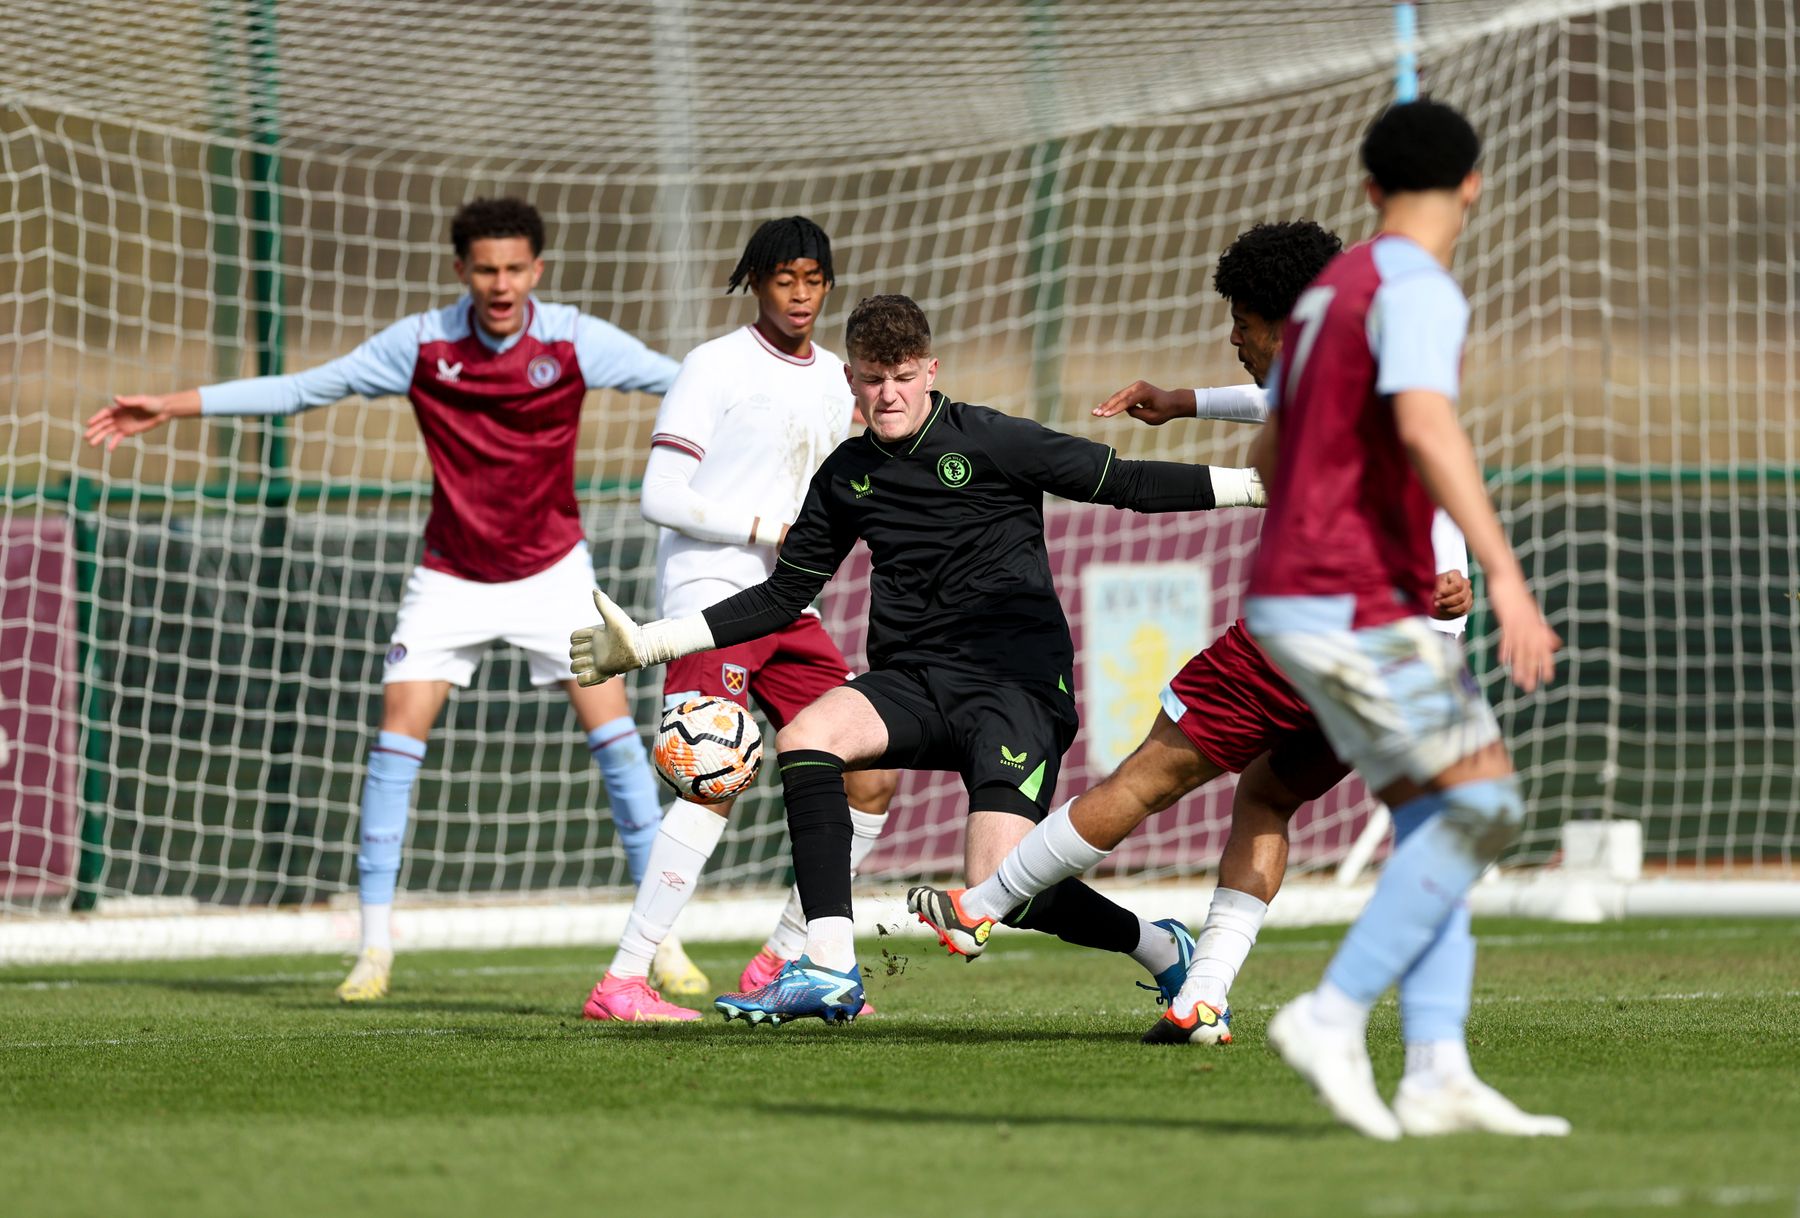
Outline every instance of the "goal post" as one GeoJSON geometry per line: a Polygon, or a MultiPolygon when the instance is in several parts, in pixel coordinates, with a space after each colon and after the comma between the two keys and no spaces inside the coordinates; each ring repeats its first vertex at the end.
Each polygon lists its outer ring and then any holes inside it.
{"type": "MultiPolygon", "coordinates": [[[[1232,6],[1000,0],[924,9],[816,3],[486,4],[477,26],[429,8],[324,0],[150,0],[103,15],[52,0],[13,0],[0,11],[0,43],[26,47],[0,93],[0,342],[6,570],[0,641],[0,929],[91,911],[325,913],[354,894],[357,804],[400,587],[418,556],[431,479],[406,402],[350,400],[288,421],[181,422],[101,454],[80,445],[82,422],[114,393],[150,392],[324,361],[400,316],[453,300],[447,222],[468,197],[518,192],[543,210],[551,232],[541,297],[579,305],[672,354],[747,319],[722,283],[759,220],[800,211],[832,234],[840,279],[820,332],[830,348],[857,297],[902,290],[931,317],[947,392],[1114,443],[1124,455],[1242,464],[1250,434],[1229,424],[1095,421],[1088,408],[1136,376],[1174,387],[1240,383],[1210,274],[1233,235],[1259,221],[1313,217],[1353,241],[1369,228],[1354,156],[1362,125],[1396,87],[1396,8],[1379,0],[1308,0],[1249,18],[1232,6]],[[773,96],[761,71],[801,46],[810,68],[795,99],[773,96]],[[506,98],[462,87],[480,62],[514,65],[506,98]]],[[[1550,690],[1519,698],[1497,673],[1478,596],[1471,653],[1522,766],[1532,819],[1503,866],[1509,881],[1540,886],[1558,874],[1565,821],[1640,823],[1646,879],[1753,882],[1769,893],[1799,882],[1800,435],[1794,266],[1799,164],[1792,7],[1749,0],[1453,0],[1424,8],[1414,33],[1420,88],[1464,107],[1484,135],[1486,186],[1455,267],[1473,305],[1463,409],[1508,529],[1568,648],[1550,690]]],[[[523,659],[497,647],[436,730],[415,799],[399,903],[460,918],[504,906],[508,941],[555,941],[559,909],[629,900],[602,787],[561,695],[529,688],[523,659]]],[[[1083,732],[1062,771],[1065,794],[1093,785],[1143,733],[1163,680],[1235,616],[1259,523],[1245,511],[1180,521],[1053,503],[1046,511],[1060,589],[1077,637],[1083,732]]],[[[653,610],[653,534],[635,508],[655,399],[599,392],[588,400],[578,465],[583,516],[602,586],[639,615],[653,610]]],[[[1101,871],[1108,883],[1205,882],[1225,841],[1231,787],[1221,782],[1146,825],[1101,871]]],[[[872,892],[960,865],[963,797],[953,775],[914,775],[864,876],[872,892]]],[[[734,816],[705,884],[730,900],[759,900],[788,881],[779,787],[766,775],[734,816]]],[[[1303,812],[1293,828],[1296,870],[1329,872],[1352,850],[1373,806],[1354,782],[1303,812]]],[[[828,627],[859,655],[867,568],[856,556],[824,597],[828,627]]],[[[632,679],[633,715],[648,734],[661,676],[632,679]]]]}

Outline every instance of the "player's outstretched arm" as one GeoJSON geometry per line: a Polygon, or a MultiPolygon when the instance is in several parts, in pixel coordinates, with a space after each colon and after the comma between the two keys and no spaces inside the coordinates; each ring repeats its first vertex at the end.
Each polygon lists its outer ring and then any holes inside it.
{"type": "Polygon", "coordinates": [[[964,427],[983,439],[986,453],[1014,482],[1078,502],[1094,502],[1144,512],[1196,511],[1222,507],[1253,507],[1265,505],[1260,482],[1251,470],[1173,462],[1122,460],[1110,447],[1085,438],[1068,435],[1029,420],[978,407],[965,416],[964,427]]]}
{"type": "Polygon", "coordinates": [[[574,340],[578,362],[587,387],[666,395],[677,378],[681,366],[673,358],[651,349],[640,340],[611,323],[587,314],[576,314],[574,340]]]}
{"type": "Polygon", "coordinates": [[[601,621],[572,633],[570,651],[571,668],[579,685],[595,685],[620,674],[714,648],[732,646],[767,635],[792,623],[822,588],[828,576],[780,564],[767,581],[736,594],[698,614],[639,624],[598,589],[592,593],[601,621]]]}
{"type": "Polygon", "coordinates": [[[1544,619],[1503,530],[1482,481],[1470,441],[1455,416],[1453,405],[1447,395],[1429,390],[1405,390],[1395,394],[1393,400],[1399,436],[1428,491],[1464,533],[1471,552],[1486,574],[1489,600],[1502,632],[1500,657],[1521,689],[1529,692],[1554,675],[1554,655],[1562,642],[1544,619]]]}
{"type": "Polygon", "coordinates": [[[1125,412],[1135,419],[1157,427],[1173,418],[1196,417],[1196,396],[1193,390],[1164,390],[1144,380],[1138,380],[1114,393],[1091,412],[1095,417],[1108,418],[1125,412]]]}
{"type": "Polygon", "coordinates": [[[201,412],[201,398],[198,390],[190,389],[170,394],[132,395],[116,395],[111,405],[98,411],[87,420],[83,437],[90,446],[104,445],[110,453],[123,439],[146,432],[174,418],[198,416],[201,412]]]}
{"type": "Polygon", "coordinates": [[[611,677],[714,647],[713,639],[701,614],[640,625],[598,588],[592,594],[601,619],[597,624],[572,632],[570,649],[571,667],[578,683],[585,686],[600,684],[611,677]]]}
{"type": "Polygon", "coordinates": [[[1097,417],[1113,417],[1123,412],[1154,427],[1175,418],[1194,418],[1223,421],[1263,423],[1269,412],[1265,390],[1253,384],[1212,388],[1164,390],[1140,379],[1115,393],[1092,412],[1097,417]]]}
{"type": "Polygon", "coordinates": [[[1230,507],[1266,507],[1263,485],[1254,470],[1170,462],[1114,459],[1090,501],[1145,513],[1205,510],[1230,507]]]}
{"type": "Polygon", "coordinates": [[[418,322],[413,317],[397,322],[343,356],[303,372],[241,379],[165,395],[120,395],[89,419],[83,435],[89,445],[105,444],[109,451],[122,439],[143,433],[171,418],[220,415],[225,416],[285,415],[337,401],[354,393],[369,397],[404,393],[410,385],[417,344],[418,322]]]}
{"type": "Polygon", "coordinates": [[[765,636],[792,623],[820,592],[854,544],[857,536],[830,511],[832,468],[830,459],[815,475],[806,500],[767,580],[721,601],[700,614],[639,625],[600,592],[594,594],[602,621],[571,634],[571,666],[580,684],[594,685],[618,674],[704,650],[732,646],[765,636]]]}

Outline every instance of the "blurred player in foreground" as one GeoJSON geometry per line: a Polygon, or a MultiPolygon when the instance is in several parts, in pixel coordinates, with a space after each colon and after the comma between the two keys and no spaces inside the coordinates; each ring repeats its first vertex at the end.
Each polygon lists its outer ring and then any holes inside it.
{"type": "MultiPolygon", "coordinates": [[[[778,1022],[811,1015],[832,1022],[854,1017],[864,1001],[853,936],[849,858],[852,830],[844,784],[845,770],[897,767],[959,772],[971,797],[965,860],[970,879],[983,878],[1044,813],[1053,796],[1060,760],[1076,731],[1072,640],[1051,580],[1042,509],[1043,493],[1145,511],[1187,511],[1260,503],[1260,488],[1249,471],[1118,459],[1110,448],[933,392],[938,366],[924,314],[904,296],[879,296],[859,302],[847,325],[848,377],[869,429],[838,447],[818,470],[769,580],[694,615],[639,626],[600,595],[601,623],[574,636],[570,653],[581,680],[593,680],[711,648],[735,645],[782,628],[819,592],[860,537],[872,551],[868,673],[824,695],[782,729],[777,744],[797,877],[807,923],[806,952],[763,988],[717,1001],[726,1017],[778,1022]]],[[[1143,921],[1072,878],[1023,910],[1016,923],[1089,946],[1131,954],[1170,996],[1181,986],[1191,942],[1184,927],[1143,921]]]]}
{"type": "MultiPolygon", "coordinates": [[[[809,219],[795,216],[765,222],[755,231],[729,280],[727,292],[745,286],[757,304],[756,320],[691,351],[666,395],[657,418],[641,492],[644,519],[662,527],[657,558],[660,610],[664,617],[690,615],[769,578],[777,549],[799,511],[814,472],[849,433],[854,406],[839,358],[813,341],[814,328],[835,280],[829,237],[809,219]]],[[[657,950],[697,886],[701,871],[717,845],[734,801],[710,807],[677,799],[665,814],[618,951],[584,1007],[587,1019],[672,1023],[700,1019],[700,1013],[663,1000],[646,979],[657,950]]],[[[671,661],[664,674],[664,706],[704,696],[727,698],[747,707],[754,696],[778,731],[821,695],[845,683],[849,665],[810,607],[774,633],[734,646],[699,652],[671,661]]],[[[896,776],[889,770],[867,770],[845,774],[851,826],[850,866],[859,865],[883,830],[896,776]]],[[[742,972],[740,989],[758,989],[805,951],[805,924],[796,888],[770,940],[742,972]]],[[[686,983],[673,992],[698,992],[686,983]]]]}
{"type": "Polygon", "coordinates": [[[1526,693],[1551,677],[1560,641],[1545,620],[1498,520],[1455,408],[1469,310],[1447,267],[1481,185],[1479,137],[1454,108],[1428,100],[1387,107],[1372,124],[1361,147],[1369,198],[1380,214],[1379,234],[1336,259],[1296,303],[1257,460],[1274,478],[1271,510],[1250,576],[1246,618],[1252,635],[1312,706],[1331,743],[1393,810],[1396,845],[1369,904],[1349,931],[1319,987],[1276,1012],[1269,1040],[1343,1122],[1376,1139],[1475,1130],[1525,1136],[1567,1134],[1566,1120],[1524,1113],[1472,1073],[1464,1038],[1476,956],[1465,893],[1519,832],[1526,812],[1495,715],[1466,667],[1461,645],[1426,625],[1435,579],[1430,550],[1434,501],[1459,525],[1484,572],[1500,636],[1499,658],[1526,693]],[[1409,1068],[1390,1111],[1376,1090],[1366,1046],[1366,1021],[1374,1001],[1398,984],[1409,1068]]]}
{"type": "MultiPolygon", "coordinates": [[[[527,652],[533,685],[563,685],[603,777],[632,878],[641,878],[662,811],[644,747],[629,714],[623,682],[580,687],[567,664],[566,634],[587,617],[578,605],[596,586],[575,496],[574,467],[583,397],[592,387],[662,394],[675,378],[676,363],[603,320],[532,296],[543,273],[544,224],[535,207],[514,198],[466,203],[451,221],[455,271],[468,293],[447,307],[405,317],[336,360],[301,373],[239,380],[165,395],[121,395],[87,422],[86,440],[109,447],[176,417],[291,414],[357,394],[367,398],[406,394],[414,410],[435,481],[421,562],[408,579],[384,668],[382,717],[362,794],[358,864],[362,932],[358,962],[336,992],[345,1003],[380,999],[388,993],[393,958],[391,914],[412,795],[430,734],[453,685],[466,688],[481,657],[494,641],[510,642],[527,652]]],[[[665,957],[676,973],[693,968],[672,941],[665,957]]]]}

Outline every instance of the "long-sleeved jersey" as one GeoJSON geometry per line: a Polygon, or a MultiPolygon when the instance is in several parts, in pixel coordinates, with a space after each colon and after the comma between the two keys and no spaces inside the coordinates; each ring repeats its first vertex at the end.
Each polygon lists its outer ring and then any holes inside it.
{"type": "Polygon", "coordinates": [[[716,647],[734,645],[785,625],[816,595],[860,537],[872,556],[868,653],[872,668],[943,666],[1052,685],[1072,672],[1073,650],[1068,626],[1053,585],[1043,519],[1043,494],[1147,512],[1201,510],[1215,506],[1210,467],[1178,463],[1122,460],[1107,446],[933,392],[931,412],[918,433],[894,445],[883,444],[869,430],[842,443],[820,466],[768,580],[705,610],[716,647]]]}

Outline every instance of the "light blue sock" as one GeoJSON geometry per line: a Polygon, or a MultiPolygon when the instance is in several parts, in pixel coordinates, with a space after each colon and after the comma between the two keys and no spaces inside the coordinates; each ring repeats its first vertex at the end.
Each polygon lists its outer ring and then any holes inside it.
{"type": "Polygon", "coordinates": [[[1354,924],[1327,969],[1326,979],[1357,1002],[1370,1005],[1406,974],[1436,940],[1482,872],[1516,835],[1524,813],[1514,778],[1468,783],[1422,797],[1394,811],[1396,825],[1407,829],[1385,867],[1372,899],[1354,924]]]}
{"type": "MultiPolygon", "coordinates": [[[[1447,1041],[1462,1042],[1470,1005],[1476,953],[1467,898],[1458,902],[1432,942],[1401,978],[1399,985],[1403,1039],[1409,1045],[1447,1041]]],[[[1425,822],[1423,817],[1395,815],[1396,847],[1404,842],[1425,822]]]]}
{"type": "Polygon", "coordinates": [[[361,803],[358,867],[360,899],[364,905],[391,905],[394,897],[413,789],[426,752],[425,742],[397,733],[382,731],[371,749],[361,803]]]}
{"type": "Polygon", "coordinates": [[[621,717],[592,729],[587,735],[588,749],[598,764],[608,793],[617,836],[626,855],[629,875],[634,885],[641,882],[662,818],[662,805],[646,752],[634,722],[628,717],[621,717]]]}

